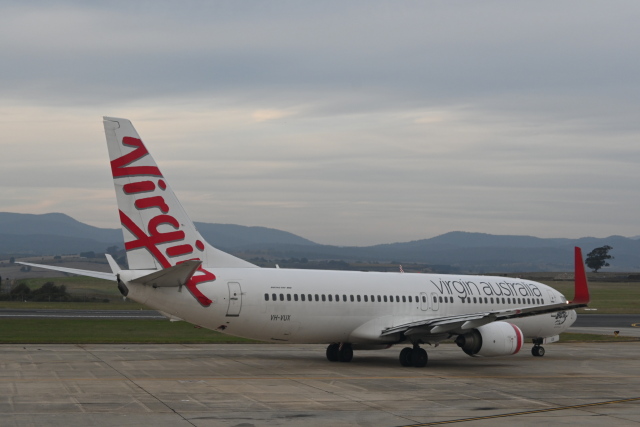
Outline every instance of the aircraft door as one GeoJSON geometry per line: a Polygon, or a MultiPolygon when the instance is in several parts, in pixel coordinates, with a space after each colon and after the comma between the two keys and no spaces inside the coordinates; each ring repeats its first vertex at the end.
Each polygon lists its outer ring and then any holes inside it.
{"type": "Polygon", "coordinates": [[[434,311],[438,311],[439,307],[438,296],[436,293],[431,293],[432,302],[431,300],[432,306],[432,310],[434,311]]]}
{"type": "Polygon", "coordinates": [[[236,282],[228,282],[229,296],[229,302],[226,317],[235,317],[239,316],[242,304],[242,294],[240,284],[236,282]]]}
{"type": "Polygon", "coordinates": [[[420,295],[420,307],[422,311],[427,311],[429,307],[428,295],[424,292],[421,292],[420,295]]]}
{"type": "Polygon", "coordinates": [[[550,301],[551,303],[555,303],[556,301],[556,296],[554,291],[548,290],[548,293],[550,297],[550,301]]]}

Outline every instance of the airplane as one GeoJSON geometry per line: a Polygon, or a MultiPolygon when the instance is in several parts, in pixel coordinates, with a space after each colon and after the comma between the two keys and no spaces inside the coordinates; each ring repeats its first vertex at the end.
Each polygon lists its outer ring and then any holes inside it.
{"type": "Polygon", "coordinates": [[[407,367],[425,367],[429,356],[421,345],[437,345],[451,338],[467,355],[485,357],[514,355],[520,351],[526,339],[532,339],[532,356],[542,357],[546,352],[542,344],[555,342],[576,320],[576,308],[588,306],[590,298],[581,249],[575,247],[575,297],[570,302],[558,291],[544,284],[528,280],[492,276],[310,270],[262,268],[213,247],[200,235],[130,121],[125,119],[104,117],[104,126],[129,269],[122,269],[110,255],[106,255],[111,272],[99,272],[23,262],[21,264],[114,281],[122,295],[159,311],[172,320],[181,320],[226,334],[269,342],[327,344],[326,357],[330,362],[351,362],[354,350],[375,350],[405,344],[399,354],[400,365],[407,367]]]}

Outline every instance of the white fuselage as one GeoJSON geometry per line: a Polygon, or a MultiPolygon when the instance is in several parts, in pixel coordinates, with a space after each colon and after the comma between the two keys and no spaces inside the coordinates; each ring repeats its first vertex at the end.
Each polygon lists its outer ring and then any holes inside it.
{"type": "MultiPolygon", "coordinates": [[[[209,269],[216,277],[216,281],[199,284],[198,289],[213,302],[208,306],[203,308],[185,287],[156,288],[127,282],[148,272],[129,271],[122,275],[129,290],[129,298],[194,324],[233,335],[265,341],[299,343],[321,343],[344,342],[363,345],[384,345],[399,342],[399,336],[379,336],[387,328],[422,319],[559,303],[566,301],[565,297],[553,288],[537,282],[503,277],[309,270],[240,268],[209,269]]],[[[520,328],[526,338],[552,337],[566,330],[577,318],[574,310],[508,320],[520,328]]]]}

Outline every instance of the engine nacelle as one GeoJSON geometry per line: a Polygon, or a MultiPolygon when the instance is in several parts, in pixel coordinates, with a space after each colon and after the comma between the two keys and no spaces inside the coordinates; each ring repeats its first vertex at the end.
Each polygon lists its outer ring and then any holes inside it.
{"type": "Polygon", "coordinates": [[[511,355],[518,353],[522,347],[523,343],[523,335],[520,329],[511,323],[499,321],[485,325],[457,337],[455,341],[458,346],[467,354],[471,356],[478,356],[489,357],[511,355]]]}

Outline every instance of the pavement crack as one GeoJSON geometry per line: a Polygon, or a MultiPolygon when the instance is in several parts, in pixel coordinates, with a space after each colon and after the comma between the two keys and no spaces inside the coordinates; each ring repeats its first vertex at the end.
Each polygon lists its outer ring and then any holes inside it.
{"type": "Polygon", "coordinates": [[[173,408],[152,393],[146,389],[141,385],[134,379],[130,377],[125,373],[119,370],[114,366],[107,361],[103,359],[84,346],[79,344],[77,346],[93,357],[100,362],[107,366],[119,375],[127,379],[133,385],[159,403],[178,416],[183,420],[192,426],[196,427],[196,425],[194,424],[173,408]]]}

